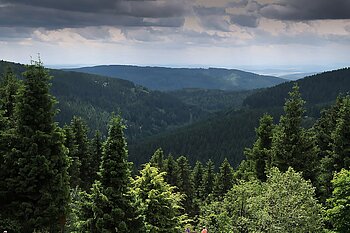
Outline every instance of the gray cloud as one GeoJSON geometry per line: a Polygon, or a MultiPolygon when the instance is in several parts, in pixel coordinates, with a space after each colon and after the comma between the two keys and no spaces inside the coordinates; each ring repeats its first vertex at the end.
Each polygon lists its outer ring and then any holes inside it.
{"type": "Polygon", "coordinates": [[[258,26],[258,17],[253,15],[232,15],[230,18],[231,23],[232,23],[245,27],[253,27],[253,28],[258,26]]]}
{"type": "Polygon", "coordinates": [[[277,19],[282,20],[303,21],[312,20],[337,19],[350,19],[350,0],[319,0],[315,1],[307,0],[280,0],[273,4],[269,4],[262,7],[259,11],[261,15],[267,18],[277,19]]]}
{"type": "Polygon", "coordinates": [[[92,0],[75,0],[73,5],[72,1],[65,0],[59,1],[42,1],[36,0],[30,1],[19,0],[4,1],[0,1],[0,26],[7,27],[28,27],[35,28],[40,27],[48,29],[74,28],[94,26],[150,26],[173,27],[181,27],[184,22],[184,15],[188,9],[182,0],[172,0],[160,1],[156,0],[148,1],[102,0],[98,1],[92,0]]]}

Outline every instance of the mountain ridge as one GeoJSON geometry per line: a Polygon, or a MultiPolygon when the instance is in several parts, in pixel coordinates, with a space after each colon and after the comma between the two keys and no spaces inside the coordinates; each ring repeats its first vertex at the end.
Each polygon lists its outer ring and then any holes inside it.
{"type": "Polygon", "coordinates": [[[216,89],[221,90],[248,90],[273,86],[287,81],[278,77],[261,75],[236,69],[216,68],[172,68],[164,67],[146,66],[124,65],[99,65],[101,66],[84,67],[73,69],[64,69],[66,70],[77,71],[101,75],[123,79],[131,81],[136,84],[144,86],[152,90],[168,91],[172,91],[187,88],[216,89]]]}

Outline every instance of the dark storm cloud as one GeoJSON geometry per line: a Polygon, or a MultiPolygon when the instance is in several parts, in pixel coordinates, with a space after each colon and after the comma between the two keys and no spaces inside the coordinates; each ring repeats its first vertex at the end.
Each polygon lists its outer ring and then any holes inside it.
{"type": "Polygon", "coordinates": [[[315,20],[338,19],[350,19],[350,0],[285,0],[280,0],[273,4],[268,4],[262,7],[259,11],[262,16],[269,18],[283,20],[300,21],[315,20]]]}
{"type": "Polygon", "coordinates": [[[101,0],[82,0],[68,1],[69,0],[53,1],[49,0],[45,1],[34,0],[30,1],[19,0],[3,1],[0,0],[0,26],[7,27],[30,27],[34,28],[41,27],[49,29],[71,28],[75,28],[93,26],[151,26],[174,27],[179,27],[183,25],[185,12],[187,11],[186,5],[180,0],[173,0],[159,1],[153,0],[149,1],[101,0]]]}

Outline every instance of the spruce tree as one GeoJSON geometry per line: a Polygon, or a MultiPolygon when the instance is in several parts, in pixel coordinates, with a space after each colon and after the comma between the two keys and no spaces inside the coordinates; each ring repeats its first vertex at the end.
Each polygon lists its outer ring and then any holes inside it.
{"type": "Polygon", "coordinates": [[[90,150],[90,143],[88,137],[88,128],[86,124],[82,118],[74,116],[71,122],[70,126],[72,131],[74,144],[74,149],[71,155],[73,160],[79,159],[80,167],[80,171],[79,178],[80,182],[79,186],[86,191],[90,189],[95,177],[94,172],[94,165],[95,161],[93,161],[92,154],[90,150]]]}
{"type": "Polygon", "coordinates": [[[194,197],[199,200],[203,199],[202,198],[203,191],[202,188],[203,188],[202,183],[204,171],[203,164],[199,161],[197,161],[194,167],[192,172],[192,176],[194,192],[194,197]]]}
{"type": "Polygon", "coordinates": [[[175,187],[168,184],[164,181],[164,173],[160,173],[158,169],[149,165],[151,164],[146,164],[144,168],[140,171],[140,175],[133,182],[133,192],[136,194],[137,200],[140,200],[141,214],[145,217],[146,232],[154,233],[169,232],[180,232],[182,229],[182,222],[184,218],[181,214],[181,203],[183,196],[179,193],[175,192],[175,187]]]}
{"type": "Polygon", "coordinates": [[[215,166],[212,160],[208,160],[205,167],[203,176],[202,187],[203,194],[202,195],[203,200],[205,200],[209,195],[213,193],[214,188],[215,174],[215,166]]]}
{"type": "Polygon", "coordinates": [[[177,160],[177,181],[176,185],[181,194],[185,194],[185,197],[183,201],[183,206],[186,212],[193,216],[193,199],[194,195],[193,190],[193,183],[191,177],[191,168],[189,163],[187,157],[183,156],[180,156],[177,160]]]}
{"type": "Polygon", "coordinates": [[[287,171],[289,167],[293,167],[297,171],[301,171],[306,179],[315,180],[314,173],[317,150],[316,143],[310,132],[301,127],[304,111],[305,113],[304,106],[305,102],[301,97],[298,86],[295,85],[289,95],[289,99],[287,99],[284,108],[285,114],[281,116],[279,124],[274,132],[272,145],[273,157],[272,165],[277,167],[282,171],[287,171]]]}
{"type": "Polygon", "coordinates": [[[328,109],[322,112],[320,119],[314,124],[313,130],[316,136],[317,144],[319,149],[317,157],[320,162],[316,186],[319,199],[324,203],[326,199],[330,197],[332,190],[331,180],[333,179],[333,175],[335,171],[341,171],[335,169],[335,162],[333,149],[335,145],[333,140],[336,135],[335,131],[337,128],[337,122],[340,118],[340,111],[343,107],[344,101],[345,99],[349,99],[349,97],[343,97],[339,96],[334,104],[328,109]]]}
{"type": "Polygon", "coordinates": [[[68,160],[63,143],[65,138],[62,131],[54,121],[55,112],[54,107],[56,102],[53,97],[49,94],[49,83],[50,77],[40,61],[27,66],[27,70],[24,74],[24,86],[20,89],[18,99],[15,109],[16,126],[15,131],[17,141],[7,162],[10,173],[6,181],[10,195],[7,200],[13,212],[12,216],[18,220],[21,224],[21,232],[32,232],[35,230],[47,230],[51,232],[58,232],[59,223],[63,232],[69,197],[69,185],[67,169],[68,165],[68,160]]]}
{"type": "Polygon", "coordinates": [[[233,169],[227,159],[226,157],[219,169],[219,173],[217,175],[215,184],[215,188],[214,193],[217,198],[222,199],[223,199],[224,195],[232,188],[234,183],[233,180],[233,169]]]}
{"type": "Polygon", "coordinates": [[[98,130],[96,132],[95,130],[95,135],[90,144],[91,146],[91,152],[90,152],[92,160],[91,169],[92,174],[91,175],[91,180],[95,180],[98,179],[97,173],[98,173],[101,160],[102,156],[102,150],[103,144],[101,134],[98,130]]]}
{"type": "Polygon", "coordinates": [[[271,151],[273,132],[274,125],[273,124],[273,119],[271,115],[265,114],[260,120],[259,126],[256,130],[256,135],[257,139],[252,148],[245,151],[245,154],[248,160],[252,161],[253,163],[257,178],[262,181],[266,181],[266,172],[271,166],[271,151]]]}
{"type": "Polygon", "coordinates": [[[176,186],[178,177],[177,170],[177,163],[174,159],[172,155],[169,155],[167,159],[165,160],[165,164],[164,168],[166,173],[165,178],[166,182],[171,185],[174,186],[176,186]]]}
{"type": "Polygon", "coordinates": [[[128,155],[126,143],[123,132],[124,126],[120,117],[112,117],[109,127],[108,137],[104,145],[100,169],[99,173],[100,177],[99,181],[95,182],[92,195],[93,199],[93,209],[95,217],[94,221],[97,232],[139,232],[142,228],[142,223],[139,218],[136,207],[133,204],[134,202],[130,193],[131,164],[128,160],[128,155]]]}
{"type": "Polygon", "coordinates": [[[3,112],[3,116],[14,123],[13,113],[14,114],[16,100],[16,96],[21,85],[21,81],[18,80],[16,76],[10,68],[8,67],[2,77],[0,84],[0,109],[5,112],[3,112]]]}
{"type": "Polygon", "coordinates": [[[164,171],[164,154],[162,149],[160,148],[156,150],[150,160],[150,165],[154,167],[157,167],[160,171],[164,171]]]}

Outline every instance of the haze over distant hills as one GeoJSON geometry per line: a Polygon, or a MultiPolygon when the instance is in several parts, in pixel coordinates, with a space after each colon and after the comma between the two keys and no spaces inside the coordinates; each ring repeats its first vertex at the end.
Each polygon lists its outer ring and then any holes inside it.
{"type": "Polygon", "coordinates": [[[234,69],[210,68],[206,69],[200,68],[176,68],[154,67],[144,67],[120,65],[105,65],[101,66],[87,67],[72,69],[69,70],[82,72],[118,78],[128,80],[153,90],[159,90],[163,91],[176,90],[187,88],[218,89],[219,90],[247,90],[270,87],[284,82],[286,80],[272,76],[266,76],[234,69]]]}

